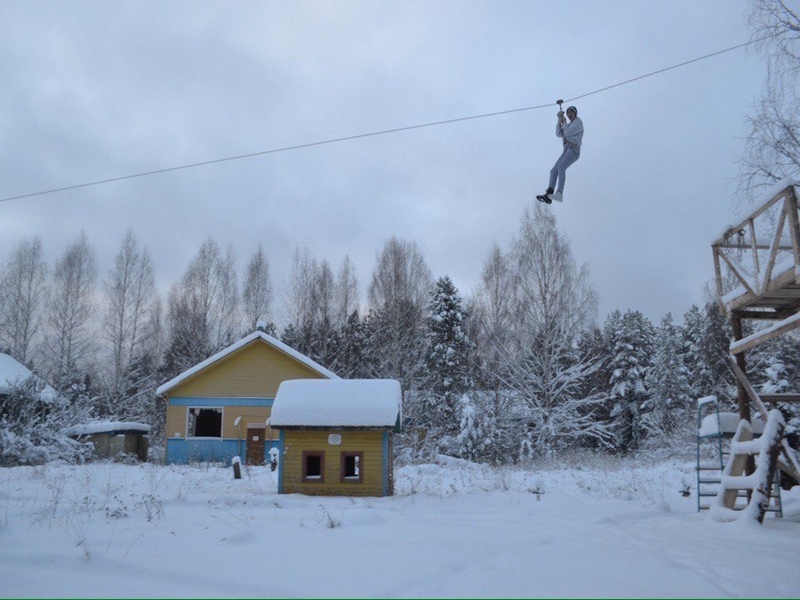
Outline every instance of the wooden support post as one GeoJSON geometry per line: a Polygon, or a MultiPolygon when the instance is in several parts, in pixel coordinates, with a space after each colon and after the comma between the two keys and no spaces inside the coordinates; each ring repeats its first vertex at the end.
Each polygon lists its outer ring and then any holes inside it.
{"type": "MultiPolygon", "coordinates": [[[[747,377],[745,352],[743,351],[734,356],[735,363],[742,374],[742,378],[736,377],[737,387],[737,395],[738,409],[740,421],[745,420],[751,423],[750,398],[746,385],[747,377]]],[[[731,323],[735,341],[740,341],[743,337],[743,327],[741,315],[731,313],[731,323]]],[[[745,471],[749,474],[754,472],[755,468],[755,461],[754,457],[750,456],[745,458],[745,471]]],[[[749,499],[751,492],[748,492],[748,499],[749,499]]]]}
{"type": "MultiPolygon", "coordinates": [[[[749,422],[751,419],[749,404],[749,397],[746,389],[741,381],[737,377],[737,396],[739,416],[740,420],[744,419],[749,422]]],[[[741,340],[743,336],[742,318],[738,314],[732,313],[730,317],[735,342],[741,340]]],[[[746,367],[745,352],[743,351],[734,356],[736,363],[746,379],[746,367]]]]}

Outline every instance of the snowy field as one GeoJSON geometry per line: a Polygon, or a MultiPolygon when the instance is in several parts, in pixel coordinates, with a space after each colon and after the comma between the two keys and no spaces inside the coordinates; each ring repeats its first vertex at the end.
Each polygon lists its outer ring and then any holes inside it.
{"type": "Polygon", "coordinates": [[[800,490],[784,493],[785,519],[767,517],[764,527],[752,522],[718,523],[697,512],[692,463],[662,463],[647,467],[631,462],[604,460],[601,466],[540,467],[534,470],[492,469],[445,458],[436,464],[403,467],[397,470],[395,497],[361,499],[276,495],[276,475],[267,468],[247,468],[238,482],[230,470],[211,466],[174,467],[101,463],[81,466],[24,467],[0,470],[0,594],[4,597],[246,597],[528,597],[532,596],[697,597],[800,597],[800,490]],[[693,496],[681,495],[688,483],[693,496]]]}

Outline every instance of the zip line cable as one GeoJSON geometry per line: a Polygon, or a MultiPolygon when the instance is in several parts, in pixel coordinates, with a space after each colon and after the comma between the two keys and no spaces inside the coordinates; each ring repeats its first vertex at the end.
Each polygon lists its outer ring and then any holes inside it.
{"type": "MultiPolygon", "coordinates": [[[[1,198],[0,202],[4,202],[52,194],[127,180],[217,164],[250,158],[355,140],[426,128],[535,110],[556,106],[555,102],[436,121],[311,142],[275,148],[267,150],[158,169],[67,186],[1,198]]],[[[773,36],[773,34],[745,42],[686,61],[570,98],[562,101],[568,103],[635,82],[751,45],[773,36]]]]}
{"type": "Polygon", "coordinates": [[[741,48],[748,46],[774,36],[773,34],[765,36],[705,55],[667,67],[611,85],[565,100],[565,102],[570,102],[581,99],[641,80],[656,75],[679,68],[710,58],[741,48]]]}

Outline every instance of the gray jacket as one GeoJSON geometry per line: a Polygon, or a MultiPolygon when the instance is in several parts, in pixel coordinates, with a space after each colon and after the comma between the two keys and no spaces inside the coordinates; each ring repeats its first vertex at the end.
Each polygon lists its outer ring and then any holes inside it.
{"type": "Polygon", "coordinates": [[[564,138],[564,145],[570,147],[576,154],[580,155],[580,151],[581,147],[584,130],[583,124],[580,118],[578,116],[570,122],[558,122],[556,126],[556,136],[564,138]]]}

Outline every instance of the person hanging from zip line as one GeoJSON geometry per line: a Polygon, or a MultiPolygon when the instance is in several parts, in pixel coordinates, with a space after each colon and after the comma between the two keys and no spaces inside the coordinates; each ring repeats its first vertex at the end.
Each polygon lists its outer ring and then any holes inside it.
{"type": "Polygon", "coordinates": [[[559,100],[559,111],[557,115],[556,136],[562,138],[563,144],[563,151],[550,172],[549,185],[544,195],[537,195],[537,199],[548,204],[554,200],[559,202],[563,201],[563,191],[565,182],[566,170],[579,159],[584,129],[582,120],[577,115],[577,110],[574,105],[567,108],[565,117],[561,105],[563,101],[559,100]]]}

